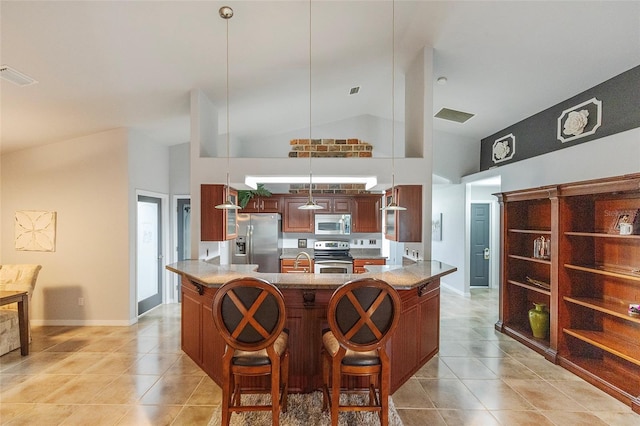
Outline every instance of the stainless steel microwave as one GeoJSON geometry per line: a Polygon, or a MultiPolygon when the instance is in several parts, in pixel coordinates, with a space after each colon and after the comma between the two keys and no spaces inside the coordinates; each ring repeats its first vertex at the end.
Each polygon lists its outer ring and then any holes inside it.
{"type": "Polygon", "coordinates": [[[350,235],[351,231],[351,214],[315,214],[315,235],[350,235]]]}

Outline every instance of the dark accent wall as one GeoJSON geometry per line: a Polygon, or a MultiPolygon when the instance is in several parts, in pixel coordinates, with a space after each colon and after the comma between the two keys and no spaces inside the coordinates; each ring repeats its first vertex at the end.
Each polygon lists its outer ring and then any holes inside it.
{"type": "MultiPolygon", "coordinates": [[[[495,166],[501,166],[576,145],[635,128],[640,126],[640,65],[629,70],[548,109],[523,120],[499,132],[485,138],[481,142],[480,170],[486,170],[495,166]],[[557,137],[558,118],[564,110],[568,109],[587,101],[595,97],[602,102],[602,118],[601,125],[594,134],[563,143],[557,137]],[[515,152],[512,158],[497,163],[493,162],[492,155],[493,145],[496,140],[504,137],[512,133],[515,137],[515,152]]],[[[590,111],[589,120],[595,119],[594,114],[590,111]]]]}

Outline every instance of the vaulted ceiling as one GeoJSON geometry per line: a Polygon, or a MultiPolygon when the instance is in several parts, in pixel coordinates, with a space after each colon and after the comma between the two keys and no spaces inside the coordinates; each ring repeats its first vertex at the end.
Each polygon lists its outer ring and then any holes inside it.
{"type": "MultiPolygon", "coordinates": [[[[309,46],[309,1],[1,1],[0,5],[0,62],[35,78],[39,83],[22,88],[5,81],[0,83],[2,153],[121,127],[133,127],[159,143],[170,145],[189,141],[189,91],[200,88],[222,112],[220,127],[224,131],[226,68],[226,22],[217,15],[219,7],[228,3],[236,13],[229,22],[230,112],[232,132],[237,141],[309,126],[309,63],[312,71],[311,104],[314,125],[366,114],[391,118],[392,1],[311,1],[311,57],[309,46]],[[348,96],[350,87],[361,86],[359,95],[348,96]]],[[[434,47],[434,112],[444,107],[477,114],[463,125],[434,118],[434,128],[476,141],[640,64],[640,2],[636,1],[516,1],[395,1],[396,119],[403,120],[403,71],[423,46],[434,47]],[[435,84],[438,76],[447,76],[447,85],[435,84]]]]}

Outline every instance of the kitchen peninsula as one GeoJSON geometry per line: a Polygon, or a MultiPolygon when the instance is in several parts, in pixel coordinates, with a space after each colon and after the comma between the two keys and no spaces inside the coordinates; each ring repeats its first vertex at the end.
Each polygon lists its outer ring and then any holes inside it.
{"type": "MultiPolygon", "coordinates": [[[[191,358],[218,384],[222,383],[221,359],[226,345],[214,326],[212,311],[212,301],[217,288],[231,279],[246,276],[261,278],[274,284],[283,292],[287,310],[287,327],[290,332],[290,364],[289,387],[292,392],[310,392],[320,388],[322,382],[320,350],[322,329],[327,326],[326,313],[328,302],[334,290],[347,281],[358,278],[369,277],[379,278],[393,285],[398,291],[402,301],[402,310],[398,327],[387,345],[391,358],[391,393],[396,390],[439,351],[440,277],[457,271],[455,267],[436,261],[423,261],[405,266],[367,266],[368,274],[259,273],[256,265],[216,265],[200,260],[189,260],[167,265],[167,269],[180,275],[182,286],[182,349],[191,358]]],[[[248,386],[262,387],[261,378],[255,378],[248,386]]]]}

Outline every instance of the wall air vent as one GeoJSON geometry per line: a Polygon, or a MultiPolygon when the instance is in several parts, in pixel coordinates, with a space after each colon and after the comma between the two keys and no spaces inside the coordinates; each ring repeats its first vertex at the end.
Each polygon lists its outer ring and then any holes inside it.
{"type": "Polygon", "coordinates": [[[355,86],[357,87],[352,87],[349,92],[349,95],[354,95],[359,93],[360,87],[361,86],[355,86]]]}
{"type": "Polygon", "coordinates": [[[37,83],[36,80],[16,70],[6,65],[0,65],[0,78],[8,81],[20,86],[26,86],[37,83]]]}
{"type": "Polygon", "coordinates": [[[460,111],[450,109],[446,108],[442,108],[434,117],[456,122],[459,123],[464,123],[476,114],[472,114],[460,111]]]}

